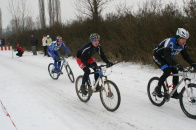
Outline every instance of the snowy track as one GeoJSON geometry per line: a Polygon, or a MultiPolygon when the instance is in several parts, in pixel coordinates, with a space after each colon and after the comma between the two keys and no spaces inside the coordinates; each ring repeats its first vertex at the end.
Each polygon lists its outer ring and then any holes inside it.
{"type": "MultiPolygon", "coordinates": [[[[31,52],[25,52],[23,57],[19,58],[17,57],[11,58],[11,51],[0,51],[0,98],[14,122],[19,130],[74,130],[82,129],[87,130],[131,130],[164,130],[168,129],[177,130],[195,130],[196,126],[195,120],[188,118],[181,110],[178,100],[171,99],[170,102],[166,103],[161,107],[157,107],[152,105],[147,96],[146,87],[149,79],[154,76],[160,76],[161,71],[155,70],[148,66],[135,65],[130,63],[119,63],[113,67],[113,73],[108,78],[115,82],[119,88],[121,95],[121,103],[119,109],[114,112],[107,111],[103,106],[100,100],[99,93],[94,93],[89,102],[85,103],[81,102],[78,98],[75,91],[75,84],[71,83],[66,74],[65,70],[58,80],[54,80],[49,76],[47,68],[49,63],[54,61],[49,57],[45,57],[39,52],[37,56],[33,56],[31,52]]],[[[0,130],[14,130],[15,128],[9,119],[4,113],[2,109],[0,109],[0,130]]],[[[73,71],[75,78],[83,73],[73,58],[69,58],[68,61],[73,71]]]]}

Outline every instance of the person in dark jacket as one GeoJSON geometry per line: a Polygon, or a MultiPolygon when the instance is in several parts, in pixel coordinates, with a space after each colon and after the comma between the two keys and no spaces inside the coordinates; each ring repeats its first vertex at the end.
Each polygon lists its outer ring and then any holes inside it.
{"type": "Polygon", "coordinates": [[[34,36],[32,33],[31,38],[32,36],[30,43],[32,47],[32,49],[33,55],[37,55],[37,47],[38,41],[34,36]]]}
{"type": "MultiPolygon", "coordinates": [[[[91,41],[80,48],[77,52],[77,57],[76,59],[79,66],[84,72],[81,88],[80,87],[82,94],[86,95],[87,93],[87,91],[85,89],[85,82],[87,82],[90,73],[90,69],[88,68],[93,68],[94,72],[95,70],[96,72],[97,64],[93,58],[92,56],[96,53],[98,52],[103,61],[107,64],[108,68],[109,67],[113,65],[113,63],[108,61],[103,52],[101,45],[99,44],[100,36],[96,33],[94,33],[90,35],[90,39],[91,41]]],[[[98,79],[99,75],[100,74],[95,74],[95,82],[98,79]]],[[[99,86],[96,88],[98,92],[100,90],[100,86],[99,86]]]]}
{"type": "Polygon", "coordinates": [[[17,49],[18,53],[16,55],[20,57],[22,56],[24,52],[22,46],[19,44],[17,44],[17,49]]]}
{"type": "MultiPolygon", "coordinates": [[[[186,30],[182,28],[178,28],[177,33],[176,31],[176,36],[174,37],[163,40],[154,50],[154,55],[153,57],[154,61],[158,67],[162,70],[163,70],[163,74],[160,78],[157,86],[153,92],[153,95],[157,95],[160,98],[164,96],[161,94],[161,87],[166,79],[170,74],[172,72],[173,74],[177,74],[178,72],[178,70],[183,71],[184,68],[180,65],[176,63],[173,59],[174,57],[180,53],[185,61],[189,63],[192,67],[196,68],[196,62],[195,64],[187,53],[186,48],[186,42],[189,37],[189,32],[186,30]]],[[[173,89],[175,88],[178,83],[179,79],[179,77],[178,76],[174,76],[173,79],[173,89]]],[[[179,95],[177,91],[172,95],[172,99],[173,98],[179,99],[179,95]]]]}

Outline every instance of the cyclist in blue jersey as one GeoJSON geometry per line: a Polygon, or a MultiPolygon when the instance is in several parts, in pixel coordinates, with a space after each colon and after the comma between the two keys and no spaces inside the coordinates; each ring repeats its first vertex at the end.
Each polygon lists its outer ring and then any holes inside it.
{"type": "MultiPolygon", "coordinates": [[[[189,32],[186,30],[182,28],[178,28],[177,33],[176,31],[176,36],[171,38],[168,38],[162,41],[159,45],[154,48],[154,55],[153,57],[154,61],[159,68],[163,71],[163,75],[160,78],[157,86],[153,92],[153,94],[158,96],[159,97],[163,97],[163,95],[161,93],[161,87],[166,79],[170,74],[172,72],[173,74],[177,74],[178,72],[178,70],[183,71],[183,67],[175,62],[173,59],[174,57],[180,53],[185,61],[189,63],[192,67],[196,68],[196,63],[194,63],[186,51],[186,42],[189,37],[189,32]]],[[[173,79],[173,90],[178,83],[179,79],[179,77],[178,76],[174,76],[173,79]]],[[[179,94],[177,91],[173,94],[172,98],[174,98],[178,99],[179,98],[179,94]]]]}
{"type": "Polygon", "coordinates": [[[47,50],[48,54],[54,59],[55,73],[61,72],[60,71],[61,62],[60,60],[60,56],[58,52],[58,51],[62,46],[63,48],[68,54],[68,56],[71,56],[71,53],[70,52],[63,42],[61,37],[59,36],[57,36],[56,39],[56,41],[53,41],[49,46],[47,50]]]}

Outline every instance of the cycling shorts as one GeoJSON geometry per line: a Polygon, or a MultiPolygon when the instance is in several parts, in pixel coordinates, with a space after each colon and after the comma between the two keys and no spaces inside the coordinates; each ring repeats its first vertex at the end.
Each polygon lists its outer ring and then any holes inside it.
{"type": "MultiPolygon", "coordinates": [[[[82,59],[76,58],[76,60],[80,68],[83,69],[86,65],[83,64],[81,60],[82,59]]],[[[90,64],[91,64],[96,61],[91,57],[86,61],[90,64]]]]}

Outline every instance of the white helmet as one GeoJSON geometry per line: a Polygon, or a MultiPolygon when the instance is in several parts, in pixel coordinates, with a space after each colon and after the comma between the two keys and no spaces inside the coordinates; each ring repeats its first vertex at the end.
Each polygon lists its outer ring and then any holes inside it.
{"type": "Polygon", "coordinates": [[[178,38],[183,38],[188,39],[189,37],[189,32],[183,28],[178,28],[176,34],[176,36],[180,37],[178,38]]]}

